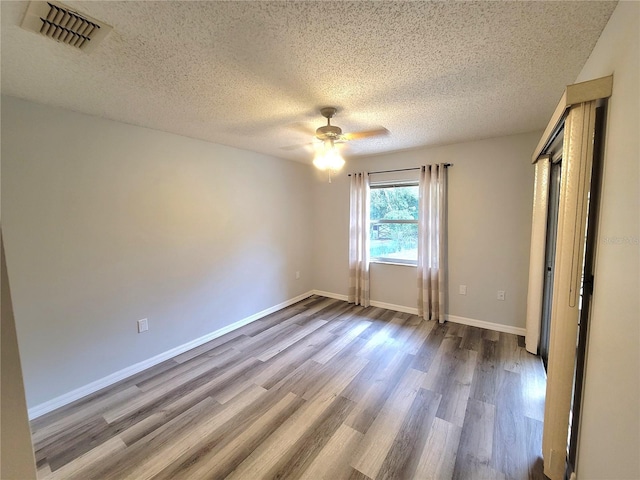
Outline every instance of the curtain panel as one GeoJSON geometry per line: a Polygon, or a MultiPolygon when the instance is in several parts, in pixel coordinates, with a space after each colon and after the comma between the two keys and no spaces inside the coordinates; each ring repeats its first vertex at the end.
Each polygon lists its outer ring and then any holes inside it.
{"type": "Polygon", "coordinates": [[[426,320],[437,319],[440,323],[444,323],[445,298],[447,227],[446,221],[447,199],[447,169],[445,164],[422,166],[419,181],[419,214],[417,271],[418,281],[418,314],[426,320]]]}
{"type": "Polygon", "coordinates": [[[349,241],[349,270],[350,280],[348,296],[348,302],[367,307],[370,303],[369,270],[369,227],[370,221],[369,212],[370,190],[368,172],[352,174],[350,184],[350,218],[349,241]]]}

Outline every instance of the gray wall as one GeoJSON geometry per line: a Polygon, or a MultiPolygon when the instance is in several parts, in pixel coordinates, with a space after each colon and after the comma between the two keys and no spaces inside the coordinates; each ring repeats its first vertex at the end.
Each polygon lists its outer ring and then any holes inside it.
{"type": "Polygon", "coordinates": [[[640,2],[619,2],[591,55],[576,81],[584,81],[614,74],[613,92],[609,103],[594,280],[594,288],[588,345],[577,471],[579,479],[640,479],[640,352],[639,255],[640,231],[640,96],[639,92],[640,28],[640,2]]]}
{"type": "Polygon", "coordinates": [[[32,407],[309,291],[312,287],[310,254],[312,217],[310,168],[306,165],[10,98],[2,97],[2,222],[28,405],[32,407]],[[150,331],[138,335],[136,320],[149,319],[150,331]]]}
{"type": "MultiPolygon", "coordinates": [[[[345,295],[348,287],[348,219],[349,199],[348,172],[396,169],[435,163],[454,163],[449,172],[449,315],[524,328],[526,303],[534,173],[531,163],[531,155],[542,132],[524,134],[362,158],[349,161],[345,172],[330,184],[326,181],[317,183],[315,189],[315,241],[314,255],[315,289],[345,295]],[[506,290],[506,301],[497,301],[497,290],[506,290]],[[458,295],[460,283],[467,286],[467,296],[458,295]]],[[[371,300],[412,308],[416,308],[416,267],[374,264],[371,269],[371,300]]]]}
{"type": "Polygon", "coordinates": [[[16,333],[9,283],[7,275],[4,248],[0,233],[1,265],[1,329],[0,410],[0,423],[2,427],[0,433],[0,477],[4,480],[25,480],[36,479],[36,470],[30,429],[27,413],[21,363],[16,333]]]}

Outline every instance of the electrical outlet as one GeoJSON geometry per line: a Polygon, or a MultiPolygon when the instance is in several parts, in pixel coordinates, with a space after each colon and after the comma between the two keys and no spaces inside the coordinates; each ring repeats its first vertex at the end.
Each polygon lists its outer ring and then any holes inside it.
{"type": "Polygon", "coordinates": [[[300,279],[300,271],[296,271],[295,273],[295,277],[296,279],[300,279]]]}
{"type": "Polygon", "coordinates": [[[505,299],[505,291],[498,291],[497,294],[497,299],[501,301],[504,301],[505,299]]]}
{"type": "Polygon", "coordinates": [[[148,331],[149,328],[148,323],[148,319],[146,318],[142,319],[137,321],[138,333],[142,333],[143,332],[148,331]]]}
{"type": "Polygon", "coordinates": [[[465,285],[459,285],[459,294],[462,295],[466,295],[467,293],[467,286],[465,285]]]}

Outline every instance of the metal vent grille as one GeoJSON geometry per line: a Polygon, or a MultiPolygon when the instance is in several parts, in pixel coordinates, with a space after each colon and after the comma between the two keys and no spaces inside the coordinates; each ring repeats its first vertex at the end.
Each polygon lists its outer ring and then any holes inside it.
{"type": "Polygon", "coordinates": [[[27,30],[39,33],[55,40],[88,52],[94,49],[101,40],[108,34],[112,27],[89,16],[78,12],[58,2],[50,1],[32,1],[28,8],[21,26],[27,30]]]}

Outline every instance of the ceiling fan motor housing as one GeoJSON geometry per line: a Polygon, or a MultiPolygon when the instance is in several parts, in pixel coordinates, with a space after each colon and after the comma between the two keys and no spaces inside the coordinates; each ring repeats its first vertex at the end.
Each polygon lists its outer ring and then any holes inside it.
{"type": "Polygon", "coordinates": [[[334,139],[342,135],[342,129],[339,127],[331,125],[328,125],[317,128],[316,133],[316,137],[321,140],[334,139]]]}
{"type": "Polygon", "coordinates": [[[337,113],[337,108],[333,107],[325,107],[320,109],[321,115],[327,118],[327,125],[320,127],[316,129],[316,137],[320,140],[328,140],[332,139],[335,140],[342,135],[342,131],[339,127],[331,125],[330,121],[333,116],[337,113]]]}

